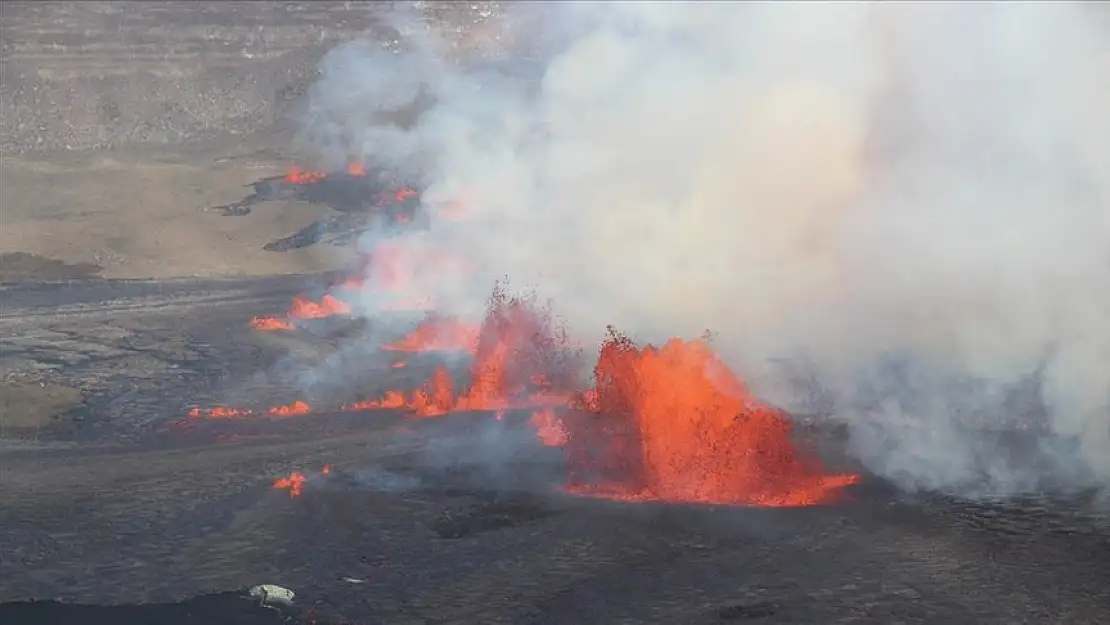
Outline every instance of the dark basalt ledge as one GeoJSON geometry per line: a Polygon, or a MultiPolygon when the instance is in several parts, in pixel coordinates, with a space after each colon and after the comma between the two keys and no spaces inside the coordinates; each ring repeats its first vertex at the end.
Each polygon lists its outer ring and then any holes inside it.
{"type": "MultiPolygon", "coordinates": [[[[247,597],[247,589],[243,590],[202,595],[174,603],[156,603],[125,605],[93,605],[73,604],[54,601],[25,601],[0,603],[0,621],[6,625],[270,625],[306,622],[295,609],[280,610],[263,606],[247,597]]],[[[317,625],[327,625],[317,620],[317,625]]]]}

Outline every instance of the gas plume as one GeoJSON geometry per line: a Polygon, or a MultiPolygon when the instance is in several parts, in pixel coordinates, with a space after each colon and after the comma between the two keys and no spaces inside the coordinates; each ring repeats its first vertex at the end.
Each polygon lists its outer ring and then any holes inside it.
{"type": "MultiPolygon", "coordinates": [[[[967,494],[1105,485],[1110,479],[1110,30],[1097,3],[667,3],[610,2],[509,6],[502,29],[518,53],[496,64],[449,57],[446,45],[409,14],[395,21],[409,44],[402,53],[365,42],[344,43],[325,58],[301,123],[301,140],[327,162],[351,160],[421,171],[432,227],[389,240],[411,252],[408,286],[441,314],[469,321],[479,318],[493,281],[505,275],[553,300],[577,340],[588,345],[612,323],[642,342],[714,332],[716,351],[766,401],[847,426],[852,451],[869,468],[906,486],[967,494]],[[422,110],[409,124],[389,123],[386,115],[418,99],[422,110]]],[[[358,312],[373,316],[380,308],[372,268],[358,312]]]]}

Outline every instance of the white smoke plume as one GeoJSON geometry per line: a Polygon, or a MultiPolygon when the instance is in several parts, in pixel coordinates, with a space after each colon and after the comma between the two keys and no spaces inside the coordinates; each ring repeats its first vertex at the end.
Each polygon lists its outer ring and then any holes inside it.
{"type": "MultiPolygon", "coordinates": [[[[852,449],[869,468],[904,485],[962,492],[1008,492],[1052,486],[1075,488],[1110,483],[1110,26],[1103,5],[1064,3],[720,3],[610,2],[511,7],[504,21],[513,46],[540,48],[533,78],[520,58],[498,66],[450,62],[445,44],[406,21],[411,46],[399,54],[370,43],[345,44],[326,57],[304,121],[304,135],[326,160],[350,157],[423,172],[432,227],[390,241],[413,251],[413,287],[433,296],[437,310],[469,317],[479,314],[493,280],[505,275],[551,299],[577,336],[591,341],[611,323],[643,342],[715,331],[717,351],[767,400],[796,411],[821,411],[849,427],[852,449]],[[417,97],[427,95],[427,109],[408,127],[383,124],[379,115],[417,97]],[[464,202],[464,219],[436,218],[435,207],[455,198],[464,202]],[[465,271],[447,271],[420,250],[458,259],[465,271]]],[[[372,276],[365,303],[369,312],[378,304],[372,276]]]]}

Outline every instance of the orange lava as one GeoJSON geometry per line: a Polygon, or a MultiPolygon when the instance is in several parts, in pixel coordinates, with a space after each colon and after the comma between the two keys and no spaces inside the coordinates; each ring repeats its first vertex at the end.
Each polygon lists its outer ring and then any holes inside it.
{"type": "Polygon", "coordinates": [[[295,326],[291,322],[273,317],[252,317],[250,323],[253,329],[264,331],[271,331],[294,330],[295,326]]]}
{"type": "Polygon", "coordinates": [[[319,303],[313,301],[303,296],[299,295],[294,298],[289,314],[290,318],[313,319],[320,319],[332,316],[343,315],[349,315],[352,310],[349,304],[329,294],[325,294],[319,303]]]}
{"type": "Polygon", "coordinates": [[[569,401],[573,387],[573,361],[564,357],[559,351],[567,346],[566,334],[554,324],[548,309],[538,307],[532,298],[509,297],[499,285],[491,297],[486,317],[473,343],[474,360],[471,367],[472,384],[465,393],[456,395],[453,381],[448,371],[441,366],[424,386],[412,392],[390,391],[380,398],[349,405],[350,410],[389,409],[407,409],[422,417],[437,416],[456,411],[503,410],[522,407],[564,405],[569,401]]]}
{"type": "Polygon", "coordinates": [[[318,182],[326,178],[327,176],[326,172],[305,170],[295,164],[288,168],[285,178],[286,181],[295,184],[310,184],[318,182]]]}
{"type": "Polygon", "coordinates": [[[200,408],[192,408],[188,414],[190,418],[227,419],[246,417],[253,414],[251,410],[237,409],[221,406],[202,411],[200,408]]]}
{"type": "MultiPolygon", "coordinates": [[[[322,171],[306,170],[297,165],[291,165],[287,170],[285,177],[285,181],[295,184],[311,184],[319,182],[327,178],[328,174],[322,171]]],[[[360,177],[368,175],[364,164],[357,162],[350,162],[346,167],[346,173],[351,176],[356,177],[360,177]]]]}
{"type": "Polygon", "coordinates": [[[453,381],[445,368],[438,367],[433,376],[424,386],[407,394],[402,391],[388,391],[381,398],[358,402],[344,406],[344,410],[355,411],[386,409],[400,409],[409,410],[419,417],[441,416],[453,410],[455,406],[453,391],[453,381]]]}
{"type": "MultiPolygon", "coordinates": [[[[419,388],[389,391],[378,398],[345,405],[344,410],[400,409],[423,419],[462,411],[491,411],[501,420],[509,409],[532,409],[529,421],[542,445],[566,449],[568,467],[567,490],[575,494],[624,500],[727,505],[788,506],[815,505],[835,500],[859,476],[829,473],[814,455],[804,452],[793,440],[791,423],[784,413],[755,399],[741,380],[714,354],[706,341],[673,339],[658,347],[641,347],[614,331],[601,346],[590,390],[581,393],[581,361],[548,308],[527,297],[509,297],[499,284],[490,299],[485,320],[476,328],[448,318],[430,316],[409,335],[382,348],[393,352],[464,351],[472,355],[468,385],[462,386],[442,366],[419,388]]],[[[330,293],[370,289],[389,300],[386,309],[417,308],[432,305],[413,292],[421,267],[451,265],[438,251],[384,240],[365,256],[365,277],[347,279],[318,302],[297,295],[287,316],[291,319],[350,315],[351,305],[330,293]]],[[[253,411],[219,407],[204,412],[194,408],[189,416],[223,419],[251,416],[253,411]]],[[[264,414],[280,417],[310,414],[311,407],[302,401],[267,409],[264,414]]],[[[273,484],[298,497],[305,481],[303,474],[295,472],[273,484]]],[[[293,324],[274,318],[254,318],[251,325],[260,329],[290,329],[293,324]]],[[[405,201],[415,196],[414,190],[384,191],[380,201],[405,201]]],[[[294,182],[312,182],[317,172],[298,172],[294,182]]],[[[392,368],[404,368],[404,361],[395,361],[392,368]]]]}
{"type": "Polygon", "coordinates": [[[309,414],[312,408],[304,401],[298,400],[286,405],[275,406],[268,409],[267,413],[272,416],[297,416],[309,414]]]}
{"type": "MultiPolygon", "coordinates": [[[[300,471],[293,471],[286,477],[276,479],[272,484],[273,488],[288,490],[291,498],[300,496],[302,493],[307,480],[306,476],[300,471]]],[[[330,473],[330,465],[324,465],[319,474],[325,475],[330,473]]]]}
{"type": "Polygon", "coordinates": [[[464,324],[453,319],[430,316],[426,319],[412,332],[403,338],[384,347],[388,351],[417,352],[444,351],[459,351],[472,352],[476,350],[480,328],[464,324]]]}
{"type": "Polygon", "coordinates": [[[301,495],[306,479],[303,473],[299,471],[294,471],[287,477],[277,479],[273,483],[273,487],[279,489],[284,489],[289,490],[290,497],[297,497],[301,495]]]}
{"type": "Polygon", "coordinates": [[[261,331],[278,331],[295,330],[296,326],[288,319],[320,319],[335,316],[350,315],[352,309],[346,302],[330,294],[325,294],[319,302],[315,302],[301,295],[295,296],[286,320],[271,316],[263,317],[252,317],[250,324],[252,328],[261,331]]]}
{"type": "Polygon", "coordinates": [[[472,382],[470,390],[457,400],[457,410],[495,410],[532,405],[565,404],[575,385],[575,367],[578,361],[567,357],[568,340],[565,331],[555,323],[549,308],[538,306],[534,298],[509,297],[499,284],[489,300],[486,317],[482,324],[471,370],[472,382]]]}
{"type": "Polygon", "coordinates": [[[738,505],[797,506],[818,504],[835,499],[840,488],[856,482],[858,475],[826,475],[817,460],[802,453],[791,439],[791,424],[782,413],[755,400],[736,376],[714,354],[704,341],[669,340],[662,348],[640,348],[623,336],[615,334],[603,345],[595,371],[595,388],[584,396],[581,408],[595,415],[599,426],[585,419],[572,422],[568,437],[572,470],[568,491],[620,499],[738,505]]]}
{"type": "MultiPolygon", "coordinates": [[[[188,414],[189,418],[226,419],[232,419],[252,417],[259,413],[249,409],[236,409],[223,406],[219,406],[205,410],[198,408],[192,408],[188,414]]],[[[270,407],[264,411],[264,414],[274,417],[281,417],[305,415],[311,413],[311,408],[306,402],[298,400],[289,404],[270,407]]]]}
{"type": "Polygon", "coordinates": [[[543,445],[567,448],[570,471],[566,490],[578,494],[626,500],[736,505],[797,506],[818,504],[836,499],[842,487],[855,483],[859,476],[827,474],[817,459],[802,452],[793,441],[791,424],[783,413],[756,400],[741,381],[713,353],[707,342],[673,339],[661,347],[640,347],[615,332],[602,346],[594,374],[594,388],[571,399],[573,358],[561,363],[559,354],[566,352],[566,339],[555,329],[548,312],[527,299],[509,298],[498,288],[491,299],[488,314],[479,331],[469,389],[457,395],[450,375],[442,366],[424,386],[411,392],[391,391],[379,399],[352,405],[352,409],[404,408],[423,418],[459,411],[495,411],[502,419],[505,410],[538,405],[529,420],[543,445]],[[573,408],[577,413],[561,417],[555,409],[573,408]]]}
{"type": "Polygon", "coordinates": [[[419,195],[415,189],[405,188],[384,190],[378,193],[374,199],[374,203],[379,206],[396,203],[401,204],[409,200],[414,199],[419,195]]]}
{"type": "Polygon", "coordinates": [[[563,422],[550,407],[534,412],[530,419],[530,424],[536,428],[536,434],[541,443],[549,447],[563,447],[569,442],[569,434],[563,422]]]}

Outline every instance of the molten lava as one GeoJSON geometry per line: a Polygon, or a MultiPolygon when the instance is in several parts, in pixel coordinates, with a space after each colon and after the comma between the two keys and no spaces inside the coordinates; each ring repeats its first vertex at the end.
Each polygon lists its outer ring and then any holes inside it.
{"type": "Polygon", "coordinates": [[[252,417],[258,414],[264,414],[273,417],[284,417],[305,415],[311,413],[312,409],[306,402],[298,400],[288,404],[273,406],[257,413],[250,409],[237,409],[221,406],[203,410],[199,408],[192,408],[188,414],[193,419],[205,418],[214,420],[223,419],[232,419],[252,417]]]}
{"type": "Polygon", "coordinates": [[[704,341],[669,340],[662,348],[639,348],[623,336],[615,334],[603,345],[595,371],[595,388],[584,396],[581,407],[597,418],[576,420],[569,433],[572,492],[624,499],[737,505],[792,506],[811,505],[834,499],[839,488],[858,481],[854,475],[825,475],[818,461],[801,453],[791,438],[791,424],[782,413],[753,399],[737,377],[713,353],[704,341]]]}
{"type": "Polygon", "coordinates": [[[405,188],[383,190],[375,195],[374,199],[374,203],[379,206],[384,206],[390,204],[401,204],[418,197],[418,192],[411,188],[403,187],[405,188]]]}
{"type": "Polygon", "coordinates": [[[474,352],[477,346],[480,328],[464,324],[454,319],[429,316],[411,333],[399,340],[387,345],[383,349],[389,351],[416,352],[445,351],[457,351],[474,352]]]}
{"type": "Polygon", "coordinates": [[[319,302],[315,302],[302,295],[295,295],[286,319],[280,319],[276,317],[252,317],[250,323],[253,328],[260,331],[271,331],[294,330],[296,326],[288,319],[321,319],[333,316],[351,315],[352,310],[350,305],[329,293],[324,295],[319,302]]]}
{"type": "Polygon", "coordinates": [[[298,471],[294,471],[287,477],[277,479],[273,483],[273,487],[279,489],[284,489],[289,490],[290,497],[297,497],[301,495],[306,479],[303,473],[298,471]]]}
{"type": "MultiPolygon", "coordinates": [[[[306,170],[297,165],[292,165],[286,169],[285,181],[294,184],[313,184],[321,181],[327,178],[328,174],[323,171],[306,170]]],[[[351,162],[346,167],[346,174],[353,177],[362,177],[368,175],[364,164],[356,162],[351,162]]]]}
{"type": "Polygon", "coordinates": [[[312,184],[321,181],[327,177],[327,172],[304,170],[297,165],[293,165],[288,168],[284,181],[294,184],[312,184]]]}
{"type": "Polygon", "coordinates": [[[291,322],[273,317],[252,317],[250,324],[255,330],[265,331],[295,330],[295,326],[291,322]]]}
{"type": "Polygon", "coordinates": [[[311,407],[304,401],[298,400],[286,405],[275,406],[268,409],[267,413],[272,416],[281,416],[279,417],[305,415],[311,413],[311,407]]]}
{"type": "Polygon", "coordinates": [[[474,358],[471,368],[472,381],[469,390],[459,395],[455,395],[453,379],[445,368],[439,367],[432,378],[421,388],[407,394],[402,391],[390,391],[380,398],[351,405],[350,409],[361,410],[387,408],[411,410],[420,417],[436,416],[456,411],[502,410],[532,406],[550,406],[566,404],[572,395],[576,362],[565,353],[568,342],[565,333],[553,322],[549,309],[537,307],[532,298],[509,297],[499,285],[490,298],[487,314],[472,343],[474,358]]]}
{"type": "Polygon", "coordinates": [[[290,318],[311,319],[320,319],[332,316],[343,315],[349,315],[352,309],[349,304],[329,294],[325,294],[319,303],[299,295],[294,298],[289,314],[290,318]]]}
{"type": "Polygon", "coordinates": [[[190,418],[228,419],[250,416],[253,411],[236,409],[220,406],[203,411],[199,408],[194,408],[188,413],[190,418]]]}
{"type": "Polygon", "coordinates": [[[549,447],[563,447],[569,442],[569,434],[565,425],[552,408],[546,408],[534,412],[529,421],[536,430],[536,434],[541,443],[549,447]]]}
{"type": "MultiPolygon", "coordinates": [[[[291,498],[300,496],[302,493],[307,480],[306,476],[300,471],[292,471],[288,477],[280,478],[276,479],[272,484],[273,488],[288,490],[291,498]]],[[[330,466],[325,464],[320,473],[325,475],[330,473],[330,466]]]]}

